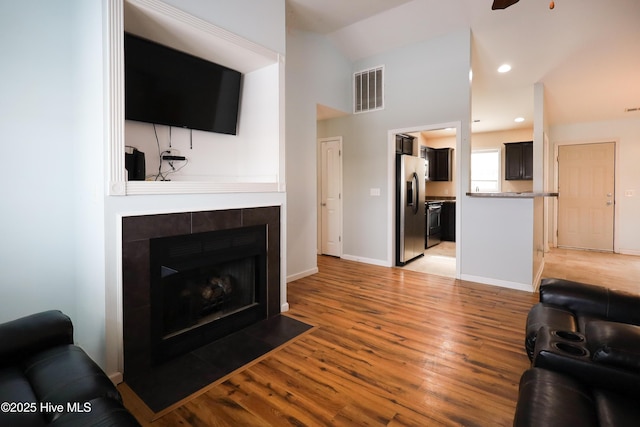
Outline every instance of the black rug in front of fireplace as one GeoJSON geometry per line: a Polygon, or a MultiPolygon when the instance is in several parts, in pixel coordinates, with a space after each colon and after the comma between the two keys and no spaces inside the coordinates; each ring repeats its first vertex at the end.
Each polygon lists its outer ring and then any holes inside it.
{"type": "Polygon", "coordinates": [[[145,403],[153,412],[157,413],[254,360],[310,329],[312,326],[283,315],[276,315],[176,358],[154,368],[152,372],[125,379],[126,383],[145,403]]]}

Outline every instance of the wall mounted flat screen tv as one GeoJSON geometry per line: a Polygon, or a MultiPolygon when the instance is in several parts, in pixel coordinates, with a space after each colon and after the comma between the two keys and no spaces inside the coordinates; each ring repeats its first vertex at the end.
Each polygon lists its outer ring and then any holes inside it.
{"type": "Polygon", "coordinates": [[[125,119],[130,120],[236,135],[241,91],[242,73],[223,66],[130,34],[125,32],[124,42],[125,64],[125,119]]]}

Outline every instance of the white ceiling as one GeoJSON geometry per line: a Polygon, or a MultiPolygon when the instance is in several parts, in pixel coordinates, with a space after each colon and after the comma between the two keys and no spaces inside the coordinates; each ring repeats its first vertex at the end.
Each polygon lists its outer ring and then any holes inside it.
{"type": "Polygon", "coordinates": [[[287,24],[292,27],[322,34],[328,34],[385,11],[394,8],[412,0],[357,0],[353,1],[347,0],[287,0],[287,24]]]}
{"type": "Polygon", "coordinates": [[[554,9],[550,11],[548,0],[524,0],[504,10],[491,10],[492,0],[287,0],[287,23],[289,27],[325,34],[348,58],[355,60],[464,28],[471,28],[473,39],[472,65],[473,69],[472,110],[474,132],[490,131],[533,126],[533,84],[541,81],[545,87],[547,116],[550,124],[558,124],[608,120],[640,116],[640,111],[625,112],[626,108],[640,107],[640,0],[556,0],[554,9]],[[498,66],[506,62],[512,65],[512,71],[506,74],[497,73],[498,66]],[[518,124],[513,121],[516,116],[524,116],[525,122],[518,124]]]}

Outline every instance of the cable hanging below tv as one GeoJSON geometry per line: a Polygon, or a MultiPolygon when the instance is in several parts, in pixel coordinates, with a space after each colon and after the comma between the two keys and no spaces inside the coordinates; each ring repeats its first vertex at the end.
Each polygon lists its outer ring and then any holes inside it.
{"type": "Polygon", "coordinates": [[[237,128],[242,82],[242,76],[240,72],[137,36],[125,32],[124,43],[125,69],[125,119],[144,122],[233,135],[237,135],[237,128]]]}

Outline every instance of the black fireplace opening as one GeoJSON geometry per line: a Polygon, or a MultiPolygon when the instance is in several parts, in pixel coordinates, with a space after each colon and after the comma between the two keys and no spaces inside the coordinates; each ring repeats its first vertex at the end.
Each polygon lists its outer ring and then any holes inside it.
{"type": "Polygon", "coordinates": [[[150,274],[151,360],[154,365],[183,354],[242,329],[267,317],[267,225],[259,225],[217,231],[150,239],[150,274]]]}

